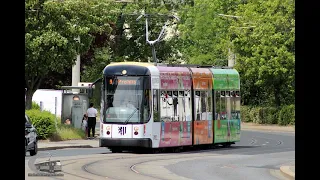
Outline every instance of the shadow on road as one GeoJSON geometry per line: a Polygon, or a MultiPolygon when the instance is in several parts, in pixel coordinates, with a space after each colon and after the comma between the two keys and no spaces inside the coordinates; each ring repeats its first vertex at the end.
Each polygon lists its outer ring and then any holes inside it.
{"type": "MultiPolygon", "coordinates": [[[[250,148],[250,149],[254,148],[258,148],[260,146],[242,146],[234,145],[236,146],[225,147],[221,146],[207,147],[186,147],[179,150],[176,149],[178,148],[171,148],[171,147],[159,149],[154,149],[156,150],[150,149],[136,149],[124,150],[120,153],[124,153],[143,154],[169,154],[176,153],[185,154],[189,154],[205,152],[230,152],[230,150],[233,150],[238,151],[241,149],[242,149],[246,152],[248,151],[244,149],[246,149],[250,148]]],[[[104,153],[100,153],[103,154],[109,154],[112,152],[106,152],[104,153]]]]}

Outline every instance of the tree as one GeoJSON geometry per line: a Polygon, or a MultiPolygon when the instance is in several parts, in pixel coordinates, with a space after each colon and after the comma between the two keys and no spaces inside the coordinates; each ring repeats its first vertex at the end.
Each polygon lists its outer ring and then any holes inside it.
{"type": "Polygon", "coordinates": [[[243,27],[231,29],[238,35],[233,41],[237,55],[238,53],[236,67],[239,71],[241,75],[242,94],[246,104],[257,104],[266,103],[277,106],[294,103],[294,98],[295,94],[294,90],[295,68],[294,70],[295,60],[295,47],[294,43],[295,29],[295,5],[293,0],[275,0],[259,1],[249,0],[238,7],[236,14],[243,17],[240,22],[234,23],[232,27],[243,27]],[[242,26],[245,22],[247,27],[242,26]]]}
{"type": "Polygon", "coordinates": [[[197,64],[203,64],[218,65],[222,66],[227,65],[228,49],[230,46],[230,33],[228,29],[231,24],[231,21],[218,15],[221,14],[233,14],[240,0],[195,0],[193,5],[186,6],[178,11],[181,18],[181,22],[179,24],[179,29],[181,36],[180,52],[182,53],[184,58],[188,63],[197,64]]]}
{"type": "MultiPolygon", "coordinates": [[[[157,38],[164,23],[168,18],[164,16],[157,16],[156,13],[168,14],[169,15],[174,14],[174,10],[184,4],[182,3],[176,3],[153,0],[146,3],[143,0],[142,2],[136,1],[136,3],[121,3],[115,14],[115,21],[111,21],[109,22],[112,29],[111,33],[102,33],[102,35],[95,35],[95,40],[92,44],[89,51],[83,56],[82,55],[81,59],[91,63],[86,64],[82,72],[81,77],[84,81],[94,81],[98,77],[100,77],[101,73],[105,66],[111,62],[128,61],[140,61],[145,62],[152,61],[152,48],[146,43],[145,30],[145,21],[143,18],[137,22],[136,20],[142,13],[154,14],[156,15],[149,18],[149,31],[150,35],[149,39],[153,40],[157,38]]],[[[178,59],[179,57],[177,49],[178,45],[176,36],[171,37],[173,38],[163,40],[156,45],[157,57],[160,62],[164,62],[171,63],[178,59]]],[[[175,25],[170,26],[175,33],[175,25]]],[[[184,3],[190,3],[188,0],[184,3]]]]}
{"type": "Polygon", "coordinates": [[[54,0],[26,0],[25,3],[25,73],[25,79],[27,88],[26,97],[26,109],[31,109],[32,97],[34,93],[39,87],[44,77],[53,72],[63,73],[67,67],[71,67],[75,62],[76,55],[85,53],[89,48],[93,38],[91,34],[112,31],[108,23],[113,17],[109,15],[112,8],[117,8],[117,4],[111,4],[111,2],[100,0],[92,0],[88,1],[78,0],[52,1],[54,0]],[[81,43],[75,40],[76,36],[81,38],[81,43]]]}

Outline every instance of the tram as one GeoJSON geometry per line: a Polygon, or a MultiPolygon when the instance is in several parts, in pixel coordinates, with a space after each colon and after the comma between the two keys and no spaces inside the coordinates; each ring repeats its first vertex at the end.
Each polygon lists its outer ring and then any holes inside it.
{"type": "MultiPolygon", "coordinates": [[[[240,118],[240,80],[239,73],[234,69],[221,67],[190,65],[172,65],[135,62],[120,62],[108,64],[104,69],[102,78],[94,83],[101,82],[101,89],[94,89],[101,93],[100,135],[99,143],[100,147],[108,147],[114,152],[141,148],[155,150],[172,148],[178,151],[184,147],[209,146],[219,145],[228,146],[234,143],[240,141],[241,123],[240,118]]],[[[89,92],[89,97],[92,97],[93,87],[89,92]]]]}

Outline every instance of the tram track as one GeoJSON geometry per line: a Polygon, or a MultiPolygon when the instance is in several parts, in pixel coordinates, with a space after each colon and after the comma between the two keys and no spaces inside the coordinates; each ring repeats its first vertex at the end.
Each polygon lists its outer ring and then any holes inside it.
{"type": "Polygon", "coordinates": [[[94,180],[101,179],[120,180],[124,180],[129,179],[121,176],[121,175],[117,177],[111,173],[103,175],[104,171],[108,171],[108,168],[101,171],[96,171],[89,168],[99,163],[105,166],[104,161],[109,161],[117,165],[121,167],[121,160],[127,160],[131,159],[132,162],[129,161],[129,166],[124,168],[141,177],[141,179],[148,179],[167,180],[156,175],[152,175],[147,173],[140,167],[144,167],[148,163],[152,163],[158,161],[168,161],[173,160],[186,161],[192,159],[198,159],[205,156],[202,154],[206,154],[205,158],[208,158],[216,156],[224,156],[236,153],[238,148],[244,148],[257,147],[255,145],[258,139],[268,139],[271,143],[268,142],[264,148],[262,149],[245,152],[241,153],[245,155],[250,155],[256,153],[272,153],[278,151],[290,151],[295,149],[293,148],[281,148],[281,144],[283,146],[283,141],[275,139],[266,138],[262,137],[252,137],[247,146],[232,146],[228,148],[217,146],[213,148],[205,149],[202,150],[198,149],[189,150],[178,153],[161,153],[163,152],[152,154],[135,154],[121,153],[117,154],[109,153],[99,154],[99,156],[93,155],[86,157],[80,157],[63,160],[63,167],[68,167],[70,168],[63,168],[62,173],[71,177],[51,177],[51,179],[56,179],[60,180],[65,179],[81,179],[94,180]],[[278,142],[275,144],[280,147],[276,149],[265,149],[265,147],[270,147],[270,145],[275,145],[274,141],[278,142]],[[70,166],[74,166],[78,164],[82,165],[73,170],[70,166]],[[91,161],[87,163],[83,161],[91,161]],[[79,173],[80,171],[85,173],[79,173]],[[80,163],[84,163],[83,165],[80,163]],[[208,154],[213,153],[215,154],[208,154]]]}
{"type": "MultiPolygon", "coordinates": [[[[159,155],[161,154],[156,154],[156,156],[152,155],[134,156],[126,157],[120,156],[122,157],[112,158],[107,158],[101,159],[85,164],[81,167],[82,171],[91,174],[95,176],[98,176],[105,179],[120,180],[125,180],[121,178],[116,178],[112,176],[105,176],[91,171],[87,168],[97,163],[100,163],[104,161],[115,161],[123,159],[138,159],[145,158],[154,157],[154,159],[151,159],[134,163],[130,165],[130,170],[136,174],[138,174],[145,177],[152,178],[160,180],[167,180],[156,176],[153,176],[137,170],[136,167],[142,164],[158,161],[174,160],[177,159],[185,161],[191,158],[193,159],[196,158],[202,158],[204,153],[206,153],[209,151],[213,152],[211,148],[210,150],[203,150],[200,152],[189,152],[181,153],[181,155],[196,154],[202,154],[200,155],[189,157],[178,157],[174,158],[170,157],[174,154],[171,153],[169,154],[165,154],[159,155]]],[[[223,151],[227,154],[214,154],[210,155],[208,154],[205,158],[217,156],[224,156],[229,155],[227,152],[234,150],[235,149],[231,149],[229,150],[225,150],[223,151]]],[[[64,173],[80,178],[85,179],[92,180],[92,178],[84,177],[86,176],[81,176],[68,172],[63,171],[65,172],[64,173]]],[[[271,152],[274,150],[266,150],[262,151],[261,150],[257,151],[252,151],[252,153],[257,152],[271,152]]],[[[291,150],[291,148],[285,148],[282,150],[291,150]]]]}

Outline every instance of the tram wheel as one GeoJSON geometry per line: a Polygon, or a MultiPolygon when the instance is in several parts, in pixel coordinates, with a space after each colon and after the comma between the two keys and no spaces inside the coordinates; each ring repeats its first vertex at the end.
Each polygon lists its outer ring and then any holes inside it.
{"type": "Polygon", "coordinates": [[[178,148],[173,148],[173,152],[176,153],[180,153],[180,147],[176,147],[178,148]]]}
{"type": "Polygon", "coordinates": [[[225,143],[224,142],[223,147],[227,148],[231,147],[231,143],[225,143]]]}

